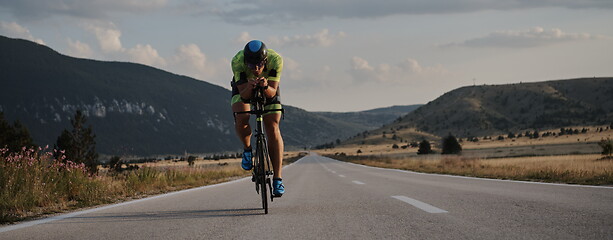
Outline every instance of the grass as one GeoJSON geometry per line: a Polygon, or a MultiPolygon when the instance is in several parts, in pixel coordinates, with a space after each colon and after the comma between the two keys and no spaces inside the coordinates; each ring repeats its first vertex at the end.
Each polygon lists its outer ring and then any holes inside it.
{"type": "MultiPolygon", "coordinates": [[[[139,169],[130,171],[111,171],[107,169],[100,169],[98,175],[90,176],[85,169],[85,165],[67,161],[64,157],[54,158],[53,153],[43,149],[24,149],[17,153],[9,153],[7,149],[0,149],[0,224],[30,219],[49,214],[62,212],[79,208],[111,203],[195,187],[219,183],[251,174],[240,167],[240,159],[231,159],[224,161],[202,161],[194,167],[189,167],[187,162],[166,162],[147,164],[139,164],[139,169]]],[[[305,156],[305,153],[285,153],[284,164],[289,164],[305,156]]]]}
{"type": "Polygon", "coordinates": [[[435,173],[490,178],[560,183],[599,185],[613,185],[613,158],[603,158],[599,155],[592,154],[590,155],[576,155],[533,157],[487,159],[457,156],[442,156],[425,158],[419,157],[364,156],[328,156],[335,159],[366,165],[387,168],[391,168],[430,173],[435,173]]]}
{"type": "Polygon", "coordinates": [[[66,160],[62,157],[55,159],[52,153],[39,148],[38,150],[32,149],[24,149],[17,153],[8,153],[6,149],[0,150],[0,223],[8,223],[37,217],[47,214],[56,213],[83,207],[116,202],[156,194],[222,182],[240,176],[245,176],[249,173],[242,170],[238,164],[228,164],[212,166],[196,167],[181,166],[177,167],[160,167],[146,165],[137,170],[120,172],[106,171],[94,176],[88,175],[83,164],[77,164],[66,160]]]}

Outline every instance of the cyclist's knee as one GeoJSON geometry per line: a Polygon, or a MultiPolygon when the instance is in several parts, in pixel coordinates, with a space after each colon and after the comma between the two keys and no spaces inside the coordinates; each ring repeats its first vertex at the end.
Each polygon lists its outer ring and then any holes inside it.
{"type": "Polygon", "coordinates": [[[281,139],[281,134],[278,123],[272,123],[267,125],[266,124],[265,128],[267,136],[268,137],[270,141],[276,141],[280,139],[281,139]]]}

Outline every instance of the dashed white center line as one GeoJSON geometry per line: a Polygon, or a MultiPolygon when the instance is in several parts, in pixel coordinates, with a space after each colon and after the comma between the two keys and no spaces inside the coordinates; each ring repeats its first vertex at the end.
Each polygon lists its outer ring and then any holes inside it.
{"type": "Polygon", "coordinates": [[[447,211],[433,206],[423,202],[404,196],[391,196],[391,197],[407,203],[411,205],[429,213],[447,213],[447,211]]]}
{"type": "Polygon", "coordinates": [[[347,176],[343,175],[339,175],[339,177],[342,177],[343,178],[347,176]]]}
{"type": "Polygon", "coordinates": [[[365,184],[365,183],[358,181],[351,181],[356,184],[361,185],[365,184]]]}
{"type": "Polygon", "coordinates": [[[336,171],[330,171],[334,174],[336,174],[336,171]]]}

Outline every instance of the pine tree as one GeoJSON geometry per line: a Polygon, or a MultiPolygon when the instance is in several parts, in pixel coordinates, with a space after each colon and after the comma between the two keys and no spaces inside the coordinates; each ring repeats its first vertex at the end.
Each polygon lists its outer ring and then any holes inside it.
{"type": "Polygon", "coordinates": [[[442,154],[457,154],[461,153],[462,149],[461,145],[459,144],[457,140],[454,136],[450,134],[450,135],[443,139],[442,148],[442,154]]]}
{"type": "Polygon", "coordinates": [[[429,154],[433,153],[430,142],[424,139],[421,143],[420,141],[418,152],[417,150],[417,154],[429,154]]]}
{"type": "Polygon", "coordinates": [[[86,118],[81,111],[77,111],[74,118],[71,122],[73,128],[72,131],[64,130],[57,140],[55,148],[59,151],[64,149],[66,158],[68,160],[79,163],[84,163],[90,173],[94,174],[97,173],[98,155],[95,150],[95,135],[93,132],[91,125],[85,129],[86,118]]]}
{"type": "Polygon", "coordinates": [[[29,148],[35,146],[34,142],[27,128],[18,121],[15,121],[11,126],[4,118],[3,112],[0,112],[0,149],[5,147],[9,149],[9,152],[21,151],[21,147],[25,147],[29,148]]]}

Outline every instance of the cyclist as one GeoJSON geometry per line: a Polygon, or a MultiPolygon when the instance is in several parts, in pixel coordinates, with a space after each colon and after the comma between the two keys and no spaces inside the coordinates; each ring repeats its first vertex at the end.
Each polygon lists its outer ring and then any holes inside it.
{"type": "MultiPolygon", "coordinates": [[[[253,97],[254,89],[258,86],[263,87],[266,100],[265,110],[281,109],[279,90],[279,83],[283,65],[283,58],[272,49],[267,49],[266,45],[262,42],[258,40],[252,40],[245,45],[244,49],[238,52],[232,59],[231,64],[233,73],[232,86],[232,96],[231,103],[233,112],[250,111],[249,99],[253,97]]],[[[268,142],[268,149],[273,167],[273,195],[279,197],[284,194],[285,190],[282,181],[281,167],[284,148],[283,140],[279,128],[279,124],[282,113],[279,111],[267,112],[263,117],[265,131],[268,142]]],[[[243,144],[244,150],[242,157],[242,168],[246,170],[253,169],[251,141],[252,130],[249,124],[249,114],[235,114],[235,130],[240,140],[243,144]]]]}

